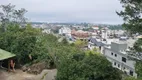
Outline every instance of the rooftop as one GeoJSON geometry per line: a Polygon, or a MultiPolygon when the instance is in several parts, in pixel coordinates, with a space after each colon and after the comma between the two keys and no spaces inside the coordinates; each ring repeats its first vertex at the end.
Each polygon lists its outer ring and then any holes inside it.
{"type": "Polygon", "coordinates": [[[16,56],[16,55],[4,50],[0,49],[0,60],[3,60],[16,56]]]}

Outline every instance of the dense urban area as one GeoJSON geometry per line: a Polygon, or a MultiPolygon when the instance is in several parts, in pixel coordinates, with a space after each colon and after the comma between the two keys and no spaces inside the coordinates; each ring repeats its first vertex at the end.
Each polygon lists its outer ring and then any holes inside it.
{"type": "Polygon", "coordinates": [[[1,5],[0,8],[3,11],[0,11],[0,80],[142,80],[142,34],[141,36],[142,30],[142,20],[141,16],[142,12],[142,0],[120,0],[120,1],[124,9],[125,10],[115,13],[119,16],[124,19],[124,24],[110,25],[112,24],[103,24],[85,23],[87,22],[79,23],[59,23],[37,22],[29,22],[24,16],[27,11],[26,9],[22,8],[19,10],[17,10],[15,5],[11,4],[5,5],[1,5]]]}

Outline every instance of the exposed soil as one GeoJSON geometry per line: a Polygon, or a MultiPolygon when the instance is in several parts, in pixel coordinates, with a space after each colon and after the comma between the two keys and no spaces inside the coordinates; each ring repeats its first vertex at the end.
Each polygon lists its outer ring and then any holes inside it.
{"type": "Polygon", "coordinates": [[[0,80],[55,80],[55,77],[53,76],[56,76],[57,70],[55,69],[51,70],[43,70],[40,74],[36,75],[30,74],[26,72],[24,72],[21,70],[16,70],[16,72],[15,73],[11,72],[3,71],[5,70],[0,70],[0,80]]]}
{"type": "Polygon", "coordinates": [[[35,80],[34,77],[35,79],[36,75],[28,74],[27,73],[20,70],[16,70],[15,72],[9,72],[2,70],[0,72],[1,73],[0,76],[0,80],[35,80]]]}

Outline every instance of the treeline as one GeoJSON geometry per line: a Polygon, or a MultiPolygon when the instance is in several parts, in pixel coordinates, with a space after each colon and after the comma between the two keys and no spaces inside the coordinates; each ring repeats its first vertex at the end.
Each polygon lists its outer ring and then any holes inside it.
{"type": "Polygon", "coordinates": [[[123,25],[110,25],[108,28],[112,30],[123,30],[125,29],[121,26],[123,25]]]}

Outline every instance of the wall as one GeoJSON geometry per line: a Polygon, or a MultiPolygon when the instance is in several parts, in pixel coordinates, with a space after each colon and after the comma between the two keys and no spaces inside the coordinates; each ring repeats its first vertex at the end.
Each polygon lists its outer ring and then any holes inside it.
{"type": "Polygon", "coordinates": [[[112,63],[112,66],[117,68],[123,71],[126,71],[128,75],[129,73],[130,75],[130,70],[134,72],[133,76],[134,75],[136,77],[137,77],[137,73],[136,75],[135,70],[134,64],[135,66],[135,61],[129,60],[126,55],[123,54],[119,52],[112,51],[111,49],[105,48],[104,49],[104,54],[108,60],[112,63]],[[122,61],[122,57],[125,57],[126,59],[126,63],[122,61]],[[117,54],[117,57],[115,57],[115,54],[117,54]],[[116,66],[115,64],[116,61],[116,66]],[[119,67],[117,66],[120,65],[119,67]],[[113,52],[113,56],[112,54],[113,52]]]}
{"type": "Polygon", "coordinates": [[[122,42],[122,44],[120,43],[112,42],[111,45],[111,49],[114,51],[118,52],[123,50],[123,51],[127,49],[127,44],[123,44],[122,42]]]}

